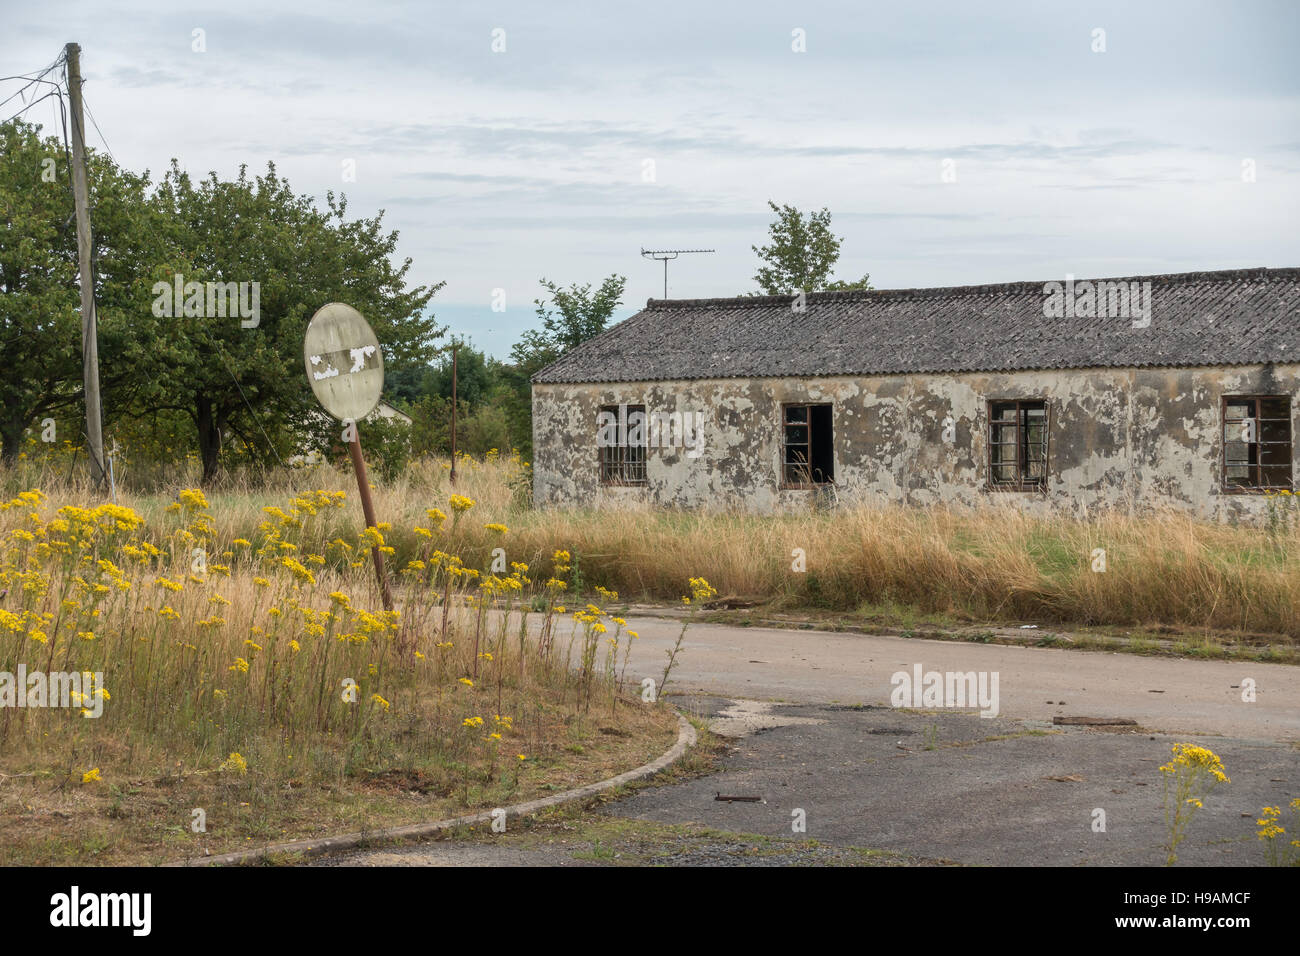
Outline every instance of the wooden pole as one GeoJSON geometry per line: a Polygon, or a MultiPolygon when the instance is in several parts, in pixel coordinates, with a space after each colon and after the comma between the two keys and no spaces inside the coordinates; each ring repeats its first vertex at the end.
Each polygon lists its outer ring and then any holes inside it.
{"type": "MultiPolygon", "coordinates": [[[[363,512],[367,527],[377,527],[373,503],[371,496],[367,472],[360,443],[358,425],[354,422],[353,427],[354,434],[349,446],[350,455],[358,483],[363,512]]],[[[388,579],[385,570],[384,558],[377,545],[372,547],[372,556],[385,610],[393,611],[393,601],[388,579]]]]}
{"type": "Polygon", "coordinates": [[[105,477],[97,345],[97,329],[91,261],[92,239],[88,207],[88,187],[85,160],[84,123],[78,43],[68,43],[65,48],[68,90],[71,102],[73,167],[72,172],[80,282],[82,343],[87,442],[92,476],[97,488],[102,487],[105,477]]]}
{"type": "Polygon", "coordinates": [[[452,397],[451,450],[451,459],[450,482],[454,486],[456,479],[457,429],[457,354],[458,344],[453,341],[452,397]]]}

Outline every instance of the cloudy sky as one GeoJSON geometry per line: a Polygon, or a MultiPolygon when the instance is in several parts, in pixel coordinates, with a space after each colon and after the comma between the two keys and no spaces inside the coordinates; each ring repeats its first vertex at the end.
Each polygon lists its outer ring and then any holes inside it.
{"type": "MultiPolygon", "coordinates": [[[[829,208],[843,244],[838,277],[870,275],[878,289],[1300,264],[1300,4],[1293,2],[835,2],[477,3],[294,2],[0,2],[0,74],[47,66],[70,39],[81,44],[87,104],[117,162],[158,176],[173,156],[194,175],[276,165],[299,193],[344,192],[359,215],[384,209],[417,283],[448,282],[433,303],[437,318],[499,357],[533,320],[539,278],[594,283],[614,272],[628,277],[623,317],[663,291],[661,265],[640,258],[640,248],[715,248],[712,255],[684,256],[669,267],[669,297],[727,296],[755,290],[753,245],[765,242],[769,199],[806,209],[829,208]],[[490,309],[497,288],[505,291],[505,312],[490,309]]],[[[27,115],[51,124],[48,102],[27,115]]]]}

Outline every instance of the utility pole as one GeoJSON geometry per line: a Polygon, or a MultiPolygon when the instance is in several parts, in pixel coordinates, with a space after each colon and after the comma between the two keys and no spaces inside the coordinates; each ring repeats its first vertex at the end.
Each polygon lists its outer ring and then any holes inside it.
{"type": "Polygon", "coordinates": [[[83,371],[86,417],[86,434],[92,477],[97,488],[102,486],[105,476],[97,346],[97,329],[91,261],[92,248],[84,135],[84,121],[78,43],[67,43],[65,49],[67,84],[71,103],[73,167],[72,172],[80,278],[83,371]]]}
{"type": "Polygon", "coordinates": [[[451,461],[450,484],[454,485],[456,480],[457,428],[457,356],[458,344],[453,339],[452,398],[451,449],[451,461]]]}
{"type": "Polygon", "coordinates": [[[668,270],[668,261],[675,258],[684,253],[712,253],[716,250],[710,249],[653,250],[646,250],[642,247],[641,256],[664,262],[664,299],[667,299],[668,284],[667,280],[668,270]]]}

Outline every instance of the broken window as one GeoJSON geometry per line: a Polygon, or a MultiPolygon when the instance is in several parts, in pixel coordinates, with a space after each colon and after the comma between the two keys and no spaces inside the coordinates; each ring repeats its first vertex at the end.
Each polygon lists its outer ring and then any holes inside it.
{"type": "Polygon", "coordinates": [[[1223,435],[1224,449],[1223,480],[1225,489],[1292,490],[1294,486],[1292,469],[1293,459],[1291,406],[1289,396],[1246,396],[1223,398],[1223,435]]]}
{"type": "Polygon", "coordinates": [[[832,404],[791,404],[784,406],[783,435],[783,472],[785,485],[799,487],[834,483],[834,462],[832,432],[832,404]]]}
{"type": "Polygon", "coordinates": [[[616,485],[637,485],[646,483],[646,405],[602,405],[599,410],[597,440],[599,454],[601,483],[616,485]]]}
{"type": "Polygon", "coordinates": [[[1048,461],[1048,422],[1047,407],[1045,401],[1008,401],[990,403],[990,436],[989,440],[990,482],[993,487],[1015,489],[1037,489],[1045,487],[1048,461]]]}

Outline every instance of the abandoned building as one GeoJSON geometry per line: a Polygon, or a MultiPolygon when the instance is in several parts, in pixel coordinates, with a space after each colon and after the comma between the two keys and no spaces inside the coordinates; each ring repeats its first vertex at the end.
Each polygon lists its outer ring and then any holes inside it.
{"type": "Polygon", "coordinates": [[[975,503],[992,500],[1083,515],[1111,508],[1134,510],[1170,506],[1219,520],[1261,516],[1273,495],[1296,490],[1296,434],[1300,419],[1300,269],[1286,268],[941,288],[682,300],[649,300],[645,309],[565,354],[533,377],[534,495],[539,506],[651,505],[773,512],[825,502],[975,503]]]}

